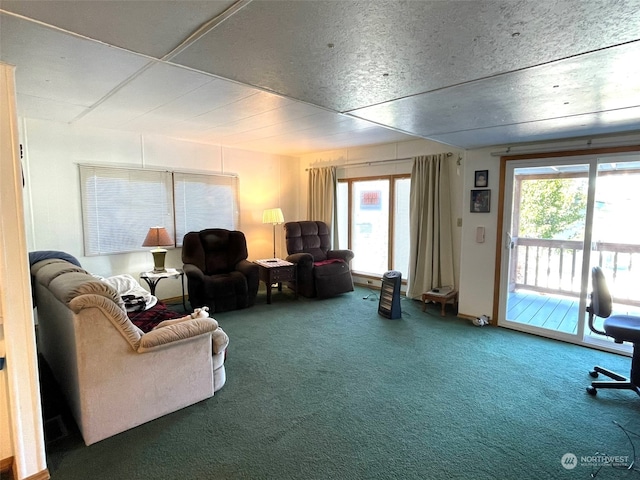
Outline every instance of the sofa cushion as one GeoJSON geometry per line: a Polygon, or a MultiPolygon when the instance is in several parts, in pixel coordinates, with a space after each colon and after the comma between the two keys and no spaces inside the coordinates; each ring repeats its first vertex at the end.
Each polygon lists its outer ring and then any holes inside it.
{"type": "Polygon", "coordinates": [[[121,308],[125,307],[115,288],[85,273],[77,272],[72,271],[54,278],[49,284],[48,288],[59,300],[66,304],[76,297],[85,294],[94,294],[103,296],[111,300],[121,308]]]}
{"type": "Polygon", "coordinates": [[[65,273],[74,272],[84,273],[86,276],[91,274],[82,268],[60,259],[50,259],[48,260],[40,261],[33,265],[31,269],[31,274],[37,277],[39,283],[47,287],[53,279],[65,273]]]}

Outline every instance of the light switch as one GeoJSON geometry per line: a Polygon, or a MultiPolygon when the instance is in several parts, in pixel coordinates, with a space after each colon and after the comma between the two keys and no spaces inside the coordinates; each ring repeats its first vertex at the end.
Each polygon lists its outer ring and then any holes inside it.
{"type": "Polygon", "coordinates": [[[479,243],[484,243],[485,239],[485,227],[481,226],[478,226],[476,230],[476,242],[479,243]]]}

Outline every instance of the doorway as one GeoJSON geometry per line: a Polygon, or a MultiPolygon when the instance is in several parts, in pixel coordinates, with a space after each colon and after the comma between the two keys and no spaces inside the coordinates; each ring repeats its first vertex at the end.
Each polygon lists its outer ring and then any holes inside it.
{"type": "Polygon", "coordinates": [[[500,288],[498,324],[505,327],[571,342],[625,352],[629,350],[628,346],[617,346],[604,337],[593,333],[588,327],[586,309],[590,287],[590,266],[599,265],[604,271],[614,298],[614,313],[640,312],[640,239],[640,223],[635,212],[640,207],[640,154],[612,154],[608,155],[519,160],[505,160],[504,167],[503,240],[500,257],[500,288]]]}

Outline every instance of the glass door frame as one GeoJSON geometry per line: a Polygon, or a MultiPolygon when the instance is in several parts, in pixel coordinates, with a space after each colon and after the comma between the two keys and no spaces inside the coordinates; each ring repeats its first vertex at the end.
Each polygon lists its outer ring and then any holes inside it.
{"type": "Polygon", "coordinates": [[[591,251],[592,231],[594,212],[596,182],[598,173],[598,164],[610,161],[618,154],[631,153],[640,153],[640,146],[631,146],[577,151],[505,156],[500,158],[500,184],[496,250],[496,270],[493,315],[498,326],[535,334],[559,340],[618,353],[627,353],[629,348],[618,346],[606,340],[584,334],[588,331],[586,311],[591,264],[591,251]],[[581,291],[579,299],[579,315],[577,332],[572,334],[539,328],[508,321],[505,313],[507,304],[511,247],[511,240],[506,227],[506,220],[511,222],[513,195],[513,173],[515,168],[555,165],[589,165],[589,177],[587,196],[587,209],[585,219],[584,246],[582,253],[582,268],[580,273],[581,291]]]}

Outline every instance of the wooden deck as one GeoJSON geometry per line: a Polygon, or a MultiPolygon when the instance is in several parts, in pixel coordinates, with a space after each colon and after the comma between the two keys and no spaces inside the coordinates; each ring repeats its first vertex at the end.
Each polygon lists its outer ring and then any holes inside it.
{"type": "MultiPolygon", "coordinates": [[[[579,299],[575,297],[542,293],[526,290],[518,290],[509,294],[508,300],[507,317],[509,321],[548,329],[571,334],[577,334],[579,299]]],[[[628,313],[640,315],[640,308],[632,306],[614,304],[614,313],[628,313]]],[[[591,335],[596,335],[586,326],[586,332],[591,335]]],[[[602,320],[598,319],[595,326],[601,327],[602,320]]]]}
{"type": "Polygon", "coordinates": [[[519,290],[509,294],[508,298],[507,319],[514,322],[545,328],[552,330],[575,334],[577,329],[579,298],[545,294],[523,290],[519,290]]]}

